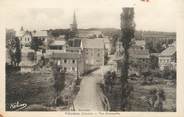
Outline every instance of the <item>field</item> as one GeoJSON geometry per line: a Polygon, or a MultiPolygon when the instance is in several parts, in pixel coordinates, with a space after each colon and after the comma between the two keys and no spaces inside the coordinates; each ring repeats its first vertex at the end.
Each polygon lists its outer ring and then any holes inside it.
{"type": "MultiPolygon", "coordinates": [[[[53,107],[54,99],[56,95],[55,89],[53,88],[54,80],[52,74],[53,73],[24,73],[26,74],[18,73],[12,73],[6,75],[6,110],[9,111],[15,110],[10,108],[10,105],[18,102],[21,104],[25,103],[29,106],[34,105],[38,105],[41,107],[53,107]]],[[[60,95],[66,96],[70,95],[71,98],[71,94],[65,93],[72,89],[71,86],[74,86],[70,84],[74,82],[74,76],[70,75],[66,75],[66,77],[65,84],[66,84],[65,88],[61,93],[60,95]]],[[[72,93],[71,91],[68,92],[72,93]]]]}
{"type": "Polygon", "coordinates": [[[144,85],[141,84],[142,81],[140,80],[135,81],[133,80],[129,80],[129,83],[133,85],[134,89],[131,96],[130,100],[131,106],[131,110],[134,111],[148,111],[149,107],[145,100],[145,97],[149,95],[149,91],[154,88],[159,89],[163,89],[165,93],[166,99],[163,104],[163,108],[165,112],[169,111],[176,111],[176,85],[171,84],[170,82],[172,82],[171,80],[167,80],[160,78],[155,79],[160,82],[158,84],[144,85]]]}

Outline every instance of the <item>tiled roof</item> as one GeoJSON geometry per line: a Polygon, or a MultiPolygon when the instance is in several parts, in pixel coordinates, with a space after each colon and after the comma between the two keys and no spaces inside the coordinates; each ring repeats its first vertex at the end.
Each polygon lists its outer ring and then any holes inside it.
{"type": "Polygon", "coordinates": [[[137,46],[145,46],[145,40],[136,40],[135,43],[137,46]]]}
{"type": "Polygon", "coordinates": [[[82,39],[83,48],[93,48],[104,49],[104,44],[103,40],[99,38],[94,38],[96,39],[82,39]]]}
{"type": "Polygon", "coordinates": [[[52,53],[52,58],[56,58],[69,59],[76,59],[80,58],[80,54],[76,53],[66,52],[56,52],[52,53]]]}
{"type": "Polygon", "coordinates": [[[56,46],[65,45],[66,43],[66,41],[62,40],[57,40],[53,41],[50,45],[51,46],[56,46]]]}
{"type": "Polygon", "coordinates": [[[19,65],[22,67],[29,66],[30,67],[34,67],[32,66],[36,65],[36,63],[31,61],[21,61],[21,63],[19,65]]]}
{"type": "Polygon", "coordinates": [[[150,56],[149,51],[146,49],[129,49],[129,51],[130,57],[137,58],[149,58],[150,56]]]}
{"type": "Polygon", "coordinates": [[[161,52],[159,56],[171,56],[176,53],[176,47],[172,46],[169,46],[169,47],[165,49],[165,50],[161,52]]]}
{"type": "Polygon", "coordinates": [[[69,47],[65,50],[68,51],[78,51],[82,49],[79,47],[69,47]]]}
{"type": "Polygon", "coordinates": [[[159,53],[152,53],[149,55],[157,57],[161,54],[159,53]]]}

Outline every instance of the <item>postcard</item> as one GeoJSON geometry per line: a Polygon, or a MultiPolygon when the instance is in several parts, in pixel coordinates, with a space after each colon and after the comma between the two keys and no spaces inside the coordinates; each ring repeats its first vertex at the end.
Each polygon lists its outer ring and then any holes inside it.
{"type": "Polygon", "coordinates": [[[135,117],[139,116],[170,117],[180,117],[184,116],[184,85],[183,72],[184,65],[183,60],[184,49],[183,45],[184,41],[184,12],[183,8],[184,4],[182,0],[174,1],[176,0],[34,0],[30,1],[22,0],[0,0],[0,10],[1,27],[0,31],[1,45],[0,49],[2,57],[0,59],[1,64],[0,95],[1,99],[0,104],[0,117],[8,117],[41,116],[39,117],[76,116],[118,116],[135,117]]]}

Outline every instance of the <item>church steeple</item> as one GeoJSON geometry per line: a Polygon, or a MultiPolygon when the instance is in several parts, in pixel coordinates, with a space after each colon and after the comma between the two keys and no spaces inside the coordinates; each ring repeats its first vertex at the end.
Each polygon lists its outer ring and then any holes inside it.
{"type": "Polygon", "coordinates": [[[74,10],[73,19],[73,23],[71,25],[71,31],[75,33],[75,36],[78,32],[78,27],[76,18],[76,14],[74,10]]]}
{"type": "Polygon", "coordinates": [[[75,11],[74,10],[73,19],[73,24],[74,28],[78,29],[77,28],[77,24],[75,11]]]}

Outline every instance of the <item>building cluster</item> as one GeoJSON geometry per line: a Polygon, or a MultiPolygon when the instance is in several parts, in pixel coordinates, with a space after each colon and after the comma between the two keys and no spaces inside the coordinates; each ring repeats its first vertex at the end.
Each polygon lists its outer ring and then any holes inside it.
{"type": "Polygon", "coordinates": [[[171,69],[172,70],[176,69],[176,42],[173,43],[168,46],[168,48],[167,48],[160,53],[158,57],[159,58],[158,62],[159,64],[159,68],[162,70],[167,69],[171,69]]]}
{"type": "MultiPolygon", "coordinates": [[[[168,69],[172,70],[176,70],[176,41],[175,41],[167,47],[160,53],[150,53],[148,49],[146,47],[146,40],[138,40],[134,39],[133,38],[131,47],[129,49],[129,59],[131,63],[140,63],[141,67],[144,68],[149,67],[150,63],[151,63],[153,58],[151,57],[156,57],[156,61],[155,66],[159,65],[158,66],[161,71],[162,70],[168,69]]],[[[122,43],[119,38],[118,41],[116,43],[116,54],[115,52],[116,57],[115,61],[118,63],[119,62],[123,59],[123,50],[122,43]]],[[[170,36],[170,34],[168,38],[167,38],[167,34],[164,38],[165,39],[170,39],[175,40],[174,36],[172,39],[170,36]]],[[[117,71],[119,71],[118,67],[117,66],[117,71]]]]}
{"type": "MultiPolygon", "coordinates": [[[[110,37],[102,35],[104,34],[100,30],[94,29],[78,29],[78,26],[76,18],[76,14],[74,12],[73,21],[70,25],[70,31],[75,35],[67,40],[65,39],[65,35],[61,35],[57,37],[53,37],[49,35],[47,30],[35,30],[31,31],[25,30],[22,26],[19,31],[15,31],[12,29],[6,29],[6,37],[7,45],[13,38],[18,38],[20,42],[22,54],[22,60],[20,64],[21,72],[30,72],[34,70],[34,66],[39,63],[39,60],[43,57],[50,61],[54,62],[56,64],[63,70],[69,73],[73,73],[81,75],[94,68],[101,66],[105,64],[105,56],[111,53],[112,45],[110,42],[110,37]],[[31,45],[34,39],[37,43],[41,43],[42,47],[42,50],[37,49],[37,52],[31,48],[31,45]],[[31,57],[34,59],[26,59],[31,57]]],[[[142,35],[142,40],[133,39],[131,48],[129,50],[130,61],[137,63],[144,63],[149,64],[152,56],[156,56],[158,60],[158,65],[161,71],[166,68],[175,69],[176,67],[176,44],[175,42],[167,47],[167,48],[160,53],[155,54],[149,53],[149,51],[146,47],[146,40],[151,39],[153,40],[158,39],[165,39],[169,40],[175,38],[175,36],[173,33],[172,35],[163,33],[156,33],[154,34],[149,32],[142,35]]],[[[115,56],[116,54],[116,60],[119,61],[124,57],[120,57],[123,55],[123,48],[120,39],[118,39],[115,45],[116,51],[115,56]]],[[[10,57],[7,50],[7,61],[10,61],[10,57]]]]}
{"type": "Polygon", "coordinates": [[[74,12],[73,21],[74,22],[70,25],[71,27],[71,31],[75,33],[75,36],[67,40],[66,40],[64,35],[60,35],[60,36],[56,38],[54,37],[50,37],[47,31],[45,30],[38,31],[38,30],[31,31],[25,30],[22,26],[19,32],[18,30],[14,35],[19,39],[22,47],[22,60],[20,64],[21,70],[21,72],[31,72],[34,70],[34,66],[39,63],[39,59],[42,57],[58,65],[61,69],[66,71],[68,73],[73,73],[79,75],[81,75],[90,70],[97,67],[104,65],[104,59],[105,53],[110,53],[110,42],[108,38],[103,36],[102,32],[98,31],[87,31],[79,30],[77,26],[76,16],[74,12]],[[43,50],[39,50],[36,52],[30,47],[33,40],[40,40],[37,42],[41,42],[44,47],[45,51],[43,53],[43,50]],[[35,57],[33,58],[34,62],[27,58],[30,58],[31,54],[31,53],[35,54],[36,53],[35,57]]]}

